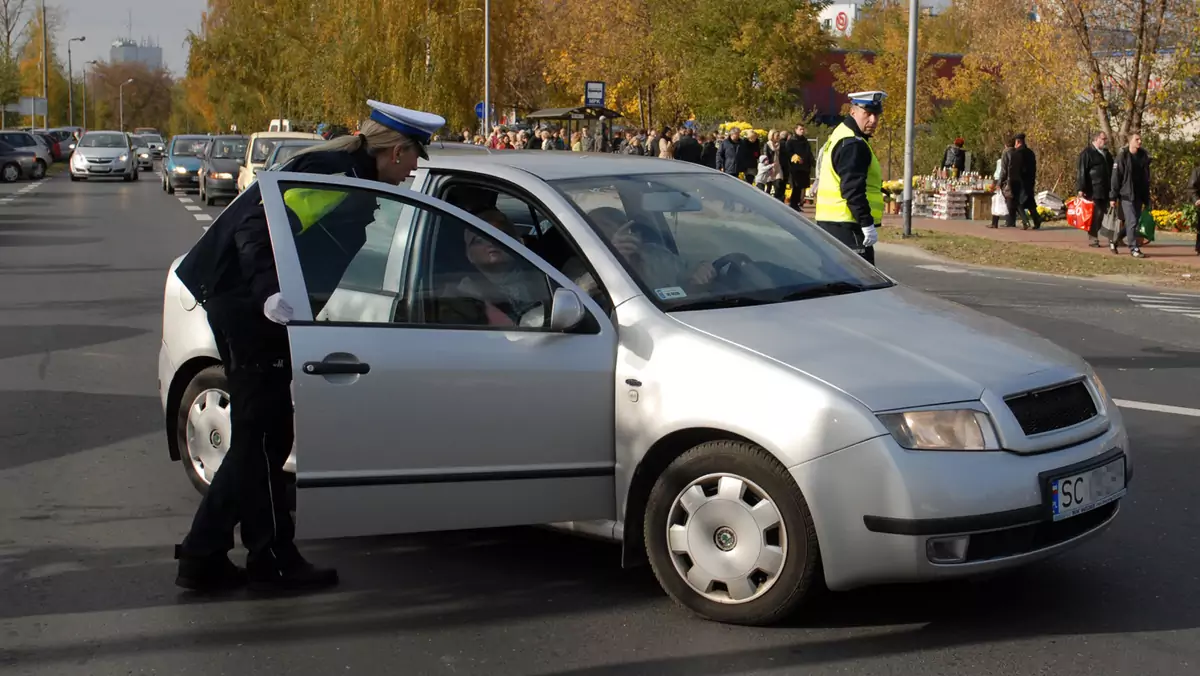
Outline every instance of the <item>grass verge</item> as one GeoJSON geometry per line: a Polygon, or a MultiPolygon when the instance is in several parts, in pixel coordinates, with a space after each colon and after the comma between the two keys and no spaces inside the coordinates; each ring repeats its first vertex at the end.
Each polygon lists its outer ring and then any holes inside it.
{"type": "Polygon", "coordinates": [[[1151,247],[1147,247],[1148,258],[1139,260],[1126,255],[1116,256],[1027,244],[993,240],[985,238],[927,230],[913,229],[913,236],[905,240],[899,227],[884,227],[879,229],[879,239],[883,242],[916,247],[945,258],[969,264],[1089,278],[1104,278],[1114,281],[1126,281],[1200,290],[1200,268],[1154,260],[1151,247]]]}

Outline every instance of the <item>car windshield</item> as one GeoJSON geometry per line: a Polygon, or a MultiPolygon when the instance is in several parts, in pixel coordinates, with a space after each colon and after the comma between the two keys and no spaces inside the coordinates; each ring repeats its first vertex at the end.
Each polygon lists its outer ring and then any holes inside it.
{"type": "Polygon", "coordinates": [[[255,141],[251,158],[251,163],[258,164],[265,163],[271,152],[280,141],[279,139],[259,139],[255,141]]]}
{"type": "Polygon", "coordinates": [[[131,140],[133,147],[138,148],[143,148],[147,147],[147,142],[144,136],[131,136],[131,140]]]}
{"type": "Polygon", "coordinates": [[[288,160],[300,151],[317,143],[311,144],[289,144],[278,147],[275,151],[271,164],[276,165],[282,164],[288,160]]]}
{"type": "Polygon", "coordinates": [[[150,143],[160,144],[164,143],[162,137],[156,134],[143,135],[143,139],[150,143]]]}
{"type": "Polygon", "coordinates": [[[213,159],[240,159],[244,157],[247,144],[246,139],[236,139],[224,140],[218,139],[212,155],[213,159]]]}
{"type": "Polygon", "coordinates": [[[207,139],[178,139],[173,143],[171,153],[174,156],[197,156],[201,154],[207,142],[207,139]]]}
{"type": "Polygon", "coordinates": [[[115,133],[99,133],[95,134],[85,134],[79,144],[80,147],[105,148],[116,148],[129,147],[126,138],[123,134],[115,133]]]}
{"type": "Polygon", "coordinates": [[[891,286],[892,282],[859,256],[775,199],[743,182],[719,174],[671,173],[647,175],[592,177],[549,182],[575,205],[646,294],[665,311],[706,309],[781,302],[848,293],[891,286]]]}

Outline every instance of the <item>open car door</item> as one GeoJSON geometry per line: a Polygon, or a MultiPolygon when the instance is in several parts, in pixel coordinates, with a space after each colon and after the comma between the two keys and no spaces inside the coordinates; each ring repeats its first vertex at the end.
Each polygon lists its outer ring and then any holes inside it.
{"type": "Polygon", "coordinates": [[[288,329],[292,362],[296,436],[298,538],[338,537],[614,518],[614,378],[616,331],[599,307],[566,277],[507,235],[450,204],[411,190],[356,178],[264,171],[258,175],[282,293],[296,314],[288,329]]]}

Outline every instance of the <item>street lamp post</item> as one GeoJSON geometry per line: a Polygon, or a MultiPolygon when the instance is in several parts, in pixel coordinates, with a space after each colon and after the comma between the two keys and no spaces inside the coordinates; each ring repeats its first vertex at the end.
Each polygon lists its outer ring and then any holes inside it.
{"type": "Polygon", "coordinates": [[[134,78],[130,78],[119,85],[119,117],[120,131],[124,132],[123,105],[123,87],[134,82],[134,78]]]}
{"type": "Polygon", "coordinates": [[[75,41],[82,42],[86,40],[86,36],[82,36],[75,38],[68,39],[68,89],[69,101],[68,106],[69,110],[68,114],[69,122],[69,126],[74,126],[73,114],[74,110],[73,103],[73,95],[74,87],[72,62],[71,43],[75,41]]]}
{"type": "Polygon", "coordinates": [[[911,236],[912,232],[914,150],[915,136],[915,110],[917,79],[917,40],[919,5],[919,0],[909,0],[909,20],[906,107],[905,136],[903,211],[903,229],[902,236],[906,238],[911,236]]]}
{"type": "Polygon", "coordinates": [[[489,0],[484,0],[484,31],[485,35],[484,56],[484,93],[483,126],[485,139],[491,128],[491,124],[490,116],[491,112],[490,97],[490,4],[489,0]]]}

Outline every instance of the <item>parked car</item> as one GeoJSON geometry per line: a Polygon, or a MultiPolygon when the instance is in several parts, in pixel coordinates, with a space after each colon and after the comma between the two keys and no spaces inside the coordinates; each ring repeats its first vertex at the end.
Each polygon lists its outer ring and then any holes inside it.
{"type": "Polygon", "coordinates": [[[248,141],[247,137],[238,135],[219,135],[213,137],[201,159],[200,181],[199,188],[201,201],[206,205],[212,205],[216,199],[232,199],[238,195],[236,177],[241,160],[245,157],[248,141]]]}
{"type": "Polygon", "coordinates": [[[162,162],[162,189],[169,194],[173,194],[178,190],[198,190],[201,158],[207,143],[212,137],[205,135],[180,135],[172,138],[162,162]]]}
{"type": "Polygon", "coordinates": [[[52,162],[59,162],[65,160],[69,154],[64,152],[57,138],[53,135],[47,132],[33,132],[34,136],[38,138],[50,151],[52,162]]]}
{"type": "Polygon", "coordinates": [[[17,149],[24,149],[34,152],[37,156],[33,178],[40,179],[45,175],[46,170],[53,161],[52,153],[44,141],[39,141],[32,133],[23,131],[3,130],[0,133],[0,140],[17,149]]]}
{"type": "Polygon", "coordinates": [[[318,145],[324,141],[308,139],[296,139],[292,140],[284,140],[277,143],[274,147],[264,163],[268,170],[276,170],[299,151],[312,146],[318,145]]]}
{"type": "MultiPolygon", "coordinates": [[[[297,529],[303,539],[545,523],[622,542],[625,566],[648,560],[663,589],[678,602],[707,619],[749,624],[776,623],[803,604],[818,576],[834,591],[882,583],[947,579],[1004,570],[1069,550],[1108,528],[1117,516],[1132,473],[1128,436],[1120,412],[1091,367],[1075,354],[1003,321],[902,286],[787,206],[739,180],[698,165],[656,159],[552,153],[483,153],[434,149],[405,186],[393,187],[351,177],[264,172],[257,176],[282,292],[295,310],[289,332],[294,380],[297,529]],[[366,206],[365,245],[342,233],[358,231],[338,209],[294,232],[288,203],[312,190],[366,206]],[[354,256],[343,273],[327,274],[345,250],[354,256]]],[[[230,435],[228,388],[202,306],[168,273],[158,377],[170,451],[200,488],[218,467],[230,435]]]]}
{"type": "Polygon", "coordinates": [[[16,149],[0,140],[0,181],[7,182],[12,182],[22,178],[29,178],[33,176],[36,167],[37,155],[29,149],[16,149]]]}
{"type": "Polygon", "coordinates": [[[239,193],[245,190],[248,185],[253,182],[258,171],[262,169],[270,153],[278,142],[285,139],[306,139],[320,141],[324,140],[319,135],[311,133],[283,131],[272,131],[270,132],[259,132],[252,134],[249,140],[245,157],[240,165],[237,181],[237,188],[239,193]]]}
{"type": "Polygon", "coordinates": [[[154,165],[149,143],[144,136],[138,135],[130,134],[130,139],[139,170],[144,170],[153,171],[154,165]]]}
{"type": "Polygon", "coordinates": [[[120,177],[126,182],[139,180],[138,164],[128,134],[120,131],[91,131],[84,134],[80,140],[69,164],[69,169],[72,181],[96,178],[111,178],[120,177]]]}
{"type": "Polygon", "coordinates": [[[74,128],[56,128],[50,129],[45,132],[50,135],[58,141],[62,153],[66,159],[73,153],[77,142],[78,136],[74,128]]]}

